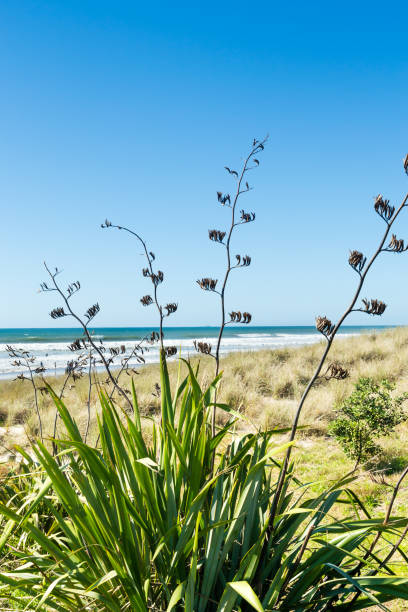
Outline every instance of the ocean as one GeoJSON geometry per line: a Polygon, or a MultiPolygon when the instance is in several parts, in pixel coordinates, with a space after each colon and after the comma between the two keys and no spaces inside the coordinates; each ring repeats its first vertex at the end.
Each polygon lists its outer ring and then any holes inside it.
{"type": "MultiPolygon", "coordinates": [[[[50,375],[64,372],[67,362],[75,357],[68,347],[76,338],[81,337],[81,330],[77,328],[18,328],[10,329],[2,328],[0,332],[0,378],[12,378],[24,369],[12,365],[12,360],[7,353],[6,346],[11,345],[18,349],[25,349],[36,358],[38,364],[42,363],[50,375]]],[[[322,335],[311,326],[226,326],[222,343],[222,354],[237,351],[254,351],[262,349],[272,349],[312,344],[323,339],[322,335]]],[[[204,341],[215,347],[218,333],[218,327],[169,327],[164,329],[166,345],[175,345],[184,357],[196,353],[193,344],[194,340],[204,341]]],[[[155,328],[129,327],[110,327],[98,328],[91,329],[94,339],[102,340],[106,348],[124,345],[127,352],[116,358],[116,364],[120,367],[120,360],[130,353],[136,342],[152,331],[159,331],[155,328]]],[[[341,337],[384,329],[388,326],[343,326],[337,334],[341,337]]],[[[159,361],[158,347],[154,344],[144,355],[147,364],[159,361]]],[[[136,361],[130,361],[130,365],[137,365],[136,361]]]]}

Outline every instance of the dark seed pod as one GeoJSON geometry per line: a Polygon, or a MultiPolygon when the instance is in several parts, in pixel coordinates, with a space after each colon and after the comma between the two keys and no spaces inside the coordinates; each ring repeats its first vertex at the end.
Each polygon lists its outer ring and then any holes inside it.
{"type": "Polygon", "coordinates": [[[164,275],[162,271],[159,270],[156,275],[155,273],[154,273],[150,275],[151,279],[153,283],[156,287],[161,283],[162,283],[164,279],[164,275]]]}
{"type": "Polygon", "coordinates": [[[237,323],[241,322],[242,314],[240,311],[233,311],[229,313],[229,314],[231,322],[237,322],[237,323]]]}
{"type": "Polygon", "coordinates": [[[76,339],[74,342],[69,345],[68,346],[69,350],[73,352],[75,351],[82,350],[83,347],[82,344],[83,341],[80,339],[76,339]]]}
{"type": "Polygon", "coordinates": [[[215,291],[218,280],[217,280],[210,278],[204,278],[196,281],[199,286],[204,290],[211,291],[215,291]]]}
{"type": "Polygon", "coordinates": [[[58,307],[58,308],[53,309],[50,313],[51,318],[55,319],[63,317],[67,315],[62,307],[58,307]]]}
{"type": "Polygon", "coordinates": [[[175,303],[170,303],[163,307],[167,310],[167,315],[168,317],[171,313],[172,314],[177,311],[178,305],[175,303]]]}
{"type": "Polygon", "coordinates": [[[149,337],[149,342],[152,344],[158,341],[160,337],[158,332],[153,331],[151,334],[150,339],[149,337]]]}
{"type": "Polygon", "coordinates": [[[386,308],[386,304],[383,302],[379,300],[375,299],[367,300],[368,299],[363,299],[362,301],[364,305],[364,311],[368,314],[380,316],[383,314],[386,308]]]}
{"type": "Polygon", "coordinates": [[[142,273],[144,277],[148,277],[150,276],[150,272],[148,268],[143,268],[142,271],[142,273]]]}
{"type": "Polygon", "coordinates": [[[252,316],[250,313],[246,312],[241,313],[241,311],[233,311],[229,313],[230,319],[231,322],[238,323],[248,324],[251,322],[252,316]]]}
{"type": "Polygon", "coordinates": [[[346,379],[349,375],[349,371],[341,366],[341,365],[335,363],[331,363],[328,367],[326,371],[325,377],[327,380],[331,379],[342,380],[346,379]]]}
{"type": "Polygon", "coordinates": [[[68,297],[71,297],[75,292],[79,291],[80,287],[80,283],[81,282],[77,281],[68,286],[67,291],[68,297]]]}
{"type": "Polygon", "coordinates": [[[177,354],[177,347],[175,346],[167,346],[162,349],[162,355],[163,355],[167,358],[171,357],[177,354]]]}
{"type": "Polygon", "coordinates": [[[362,253],[358,251],[354,250],[350,251],[350,255],[348,261],[349,265],[356,271],[359,273],[361,272],[366,262],[366,259],[362,253]]]}
{"type": "Polygon", "coordinates": [[[105,222],[101,224],[102,229],[103,228],[107,228],[112,226],[112,224],[109,220],[105,219],[105,222]]]}
{"type": "Polygon", "coordinates": [[[248,267],[251,263],[251,257],[247,255],[241,257],[241,255],[236,255],[237,263],[236,267],[240,267],[238,266],[244,267],[248,267]]]}
{"type": "Polygon", "coordinates": [[[217,196],[218,202],[220,202],[222,205],[231,204],[231,198],[229,194],[224,194],[221,192],[217,192],[217,196]]]}
{"type": "Polygon", "coordinates": [[[148,306],[152,304],[153,302],[153,300],[151,296],[149,295],[144,295],[140,300],[143,306],[148,306]]]}
{"type": "Polygon", "coordinates": [[[335,327],[329,319],[324,316],[318,316],[316,319],[316,326],[317,330],[321,333],[328,339],[329,339],[335,327]]]}
{"type": "Polygon", "coordinates": [[[404,169],[407,175],[408,175],[408,153],[403,161],[403,163],[404,169]]]}
{"type": "Polygon", "coordinates": [[[212,346],[208,343],[194,340],[194,342],[193,343],[196,351],[202,353],[202,354],[211,355],[212,346]]]}
{"type": "Polygon", "coordinates": [[[397,239],[396,235],[392,233],[392,237],[390,242],[386,250],[398,253],[405,251],[407,249],[404,244],[404,240],[402,239],[397,239]]]}
{"type": "Polygon", "coordinates": [[[93,319],[100,310],[100,307],[98,303],[96,303],[87,310],[84,316],[88,319],[88,324],[92,318],[93,319]]]}
{"type": "Polygon", "coordinates": [[[374,206],[375,211],[387,222],[391,219],[395,211],[395,207],[389,206],[389,200],[383,199],[383,197],[380,193],[375,199],[374,206]]]}
{"type": "Polygon", "coordinates": [[[229,174],[234,175],[237,179],[238,177],[238,172],[234,170],[232,170],[228,167],[224,167],[227,171],[229,174]]]}
{"type": "Polygon", "coordinates": [[[242,223],[246,223],[251,222],[255,220],[255,212],[247,213],[243,210],[241,210],[241,221],[242,223]]]}
{"type": "Polygon", "coordinates": [[[212,230],[208,230],[208,232],[210,240],[212,240],[216,242],[222,243],[224,238],[226,234],[226,232],[219,231],[219,230],[214,229],[212,230]]]}

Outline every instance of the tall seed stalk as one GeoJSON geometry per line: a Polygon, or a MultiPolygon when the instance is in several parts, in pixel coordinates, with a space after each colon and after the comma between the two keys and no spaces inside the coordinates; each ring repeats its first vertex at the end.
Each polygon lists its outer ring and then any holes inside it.
{"type": "MultiPolygon", "coordinates": [[[[212,347],[207,343],[195,341],[194,346],[198,352],[215,357],[215,375],[218,376],[220,367],[220,352],[222,339],[226,325],[234,323],[249,324],[253,318],[249,312],[231,311],[227,321],[225,300],[227,285],[231,271],[237,268],[248,267],[251,263],[251,256],[236,254],[234,263],[231,251],[231,244],[234,231],[238,226],[255,221],[255,213],[241,209],[239,218],[237,212],[237,205],[242,195],[254,189],[249,185],[246,174],[260,165],[257,157],[263,150],[268,137],[261,141],[254,139],[249,152],[239,172],[225,165],[225,170],[235,179],[236,185],[235,192],[232,197],[229,193],[217,192],[217,200],[222,206],[230,209],[230,225],[227,231],[212,229],[208,230],[209,240],[224,246],[226,254],[226,266],[224,276],[222,281],[221,290],[217,290],[218,279],[208,277],[199,279],[197,283],[202,290],[209,291],[218,295],[220,299],[220,324],[215,353],[212,352],[212,347]]],[[[211,419],[211,428],[212,436],[215,436],[216,413],[216,391],[211,419]]]]}
{"type": "MultiPolygon", "coordinates": [[[[44,261],[44,265],[52,282],[52,286],[48,286],[44,281],[41,285],[41,292],[57,292],[63,301],[64,306],[55,308],[51,311],[50,316],[54,319],[66,317],[71,317],[79,324],[83,331],[87,342],[96,354],[97,354],[107,373],[110,381],[128,405],[129,409],[133,411],[133,406],[131,401],[123,388],[119,386],[111,370],[111,360],[105,356],[105,350],[103,344],[97,344],[93,338],[89,330],[89,325],[100,310],[98,302],[89,307],[82,319],[72,308],[70,302],[71,298],[80,290],[80,283],[77,281],[69,285],[66,291],[62,290],[56,279],[60,272],[57,268],[52,272],[44,261]]],[[[76,345],[77,349],[86,348],[81,340],[77,340],[71,346],[73,351],[76,345]]]]}
{"type": "MultiPolygon", "coordinates": [[[[361,252],[354,250],[350,252],[348,263],[357,274],[359,278],[356,290],[349,305],[341,316],[335,325],[325,316],[317,316],[316,321],[316,328],[324,337],[327,343],[316,369],[305,389],[296,411],[289,439],[290,443],[294,441],[303,407],[310,392],[319,376],[334,341],[336,335],[341,326],[352,312],[361,312],[375,316],[381,316],[386,308],[386,304],[379,299],[362,299],[362,306],[356,308],[356,303],[359,298],[368,273],[376,260],[381,253],[401,253],[408,250],[408,246],[393,233],[389,239],[391,229],[401,212],[408,204],[408,192],[397,209],[390,205],[389,201],[380,194],[375,198],[374,210],[386,224],[386,228],[377,248],[369,261],[361,252]],[[390,243],[386,244],[388,238],[390,243]]],[[[271,526],[273,524],[282,490],[288,470],[292,449],[290,445],[287,450],[275,493],[271,511],[271,526]]],[[[408,153],[403,162],[405,172],[408,176],[408,153]]]]}
{"type": "Polygon", "coordinates": [[[164,305],[160,304],[158,294],[158,288],[164,280],[164,273],[160,270],[154,270],[153,263],[156,258],[154,253],[148,249],[146,242],[141,236],[134,231],[126,227],[113,224],[107,219],[101,225],[102,229],[113,228],[124,231],[135,237],[143,247],[144,255],[147,262],[147,267],[142,269],[142,273],[145,278],[150,278],[153,285],[153,297],[149,294],[142,297],[139,301],[146,307],[154,304],[158,312],[159,318],[159,333],[157,337],[153,331],[151,338],[152,341],[158,340],[160,344],[160,349],[162,357],[171,357],[177,353],[177,347],[173,346],[164,346],[164,339],[163,324],[165,319],[175,313],[178,308],[178,304],[174,302],[164,305]]]}

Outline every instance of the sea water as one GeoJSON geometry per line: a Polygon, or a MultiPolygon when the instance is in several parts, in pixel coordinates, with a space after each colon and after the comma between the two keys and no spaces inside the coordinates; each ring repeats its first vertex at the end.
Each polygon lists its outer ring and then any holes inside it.
{"type": "MultiPolygon", "coordinates": [[[[12,378],[24,369],[13,366],[6,349],[7,345],[26,350],[35,358],[38,365],[42,363],[49,373],[58,374],[64,372],[68,360],[75,358],[75,354],[67,347],[76,339],[82,337],[82,330],[73,328],[14,328],[7,329],[0,329],[0,378],[12,378]]],[[[220,353],[224,354],[235,351],[254,351],[264,349],[271,350],[279,348],[307,345],[323,340],[322,336],[313,326],[227,326],[224,331],[220,353]]],[[[124,346],[126,352],[117,357],[113,365],[119,367],[121,361],[145,335],[149,335],[158,328],[130,327],[108,327],[100,328],[96,327],[89,331],[97,342],[102,341],[109,355],[109,348],[124,346]]],[[[214,352],[218,335],[218,327],[169,327],[164,329],[165,345],[175,346],[185,358],[196,353],[193,343],[195,339],[211,344],[214,352]]],[[[343,326],[338,333],[341,337],[385,329],[385,326],[343,326]]],[[[146,345],[150,349],[143,354],[146,363],[153,363],[159,360],[158,344],[146,345]]],[[[139,365],[136,359],[131,359],[129,365],[139,365]]]]}

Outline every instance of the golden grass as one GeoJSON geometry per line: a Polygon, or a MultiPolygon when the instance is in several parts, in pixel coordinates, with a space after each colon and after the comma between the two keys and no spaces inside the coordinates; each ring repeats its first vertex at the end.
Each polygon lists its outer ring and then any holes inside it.
{"type": "MultiPolygon", "coordinates": [[[[258,428],[286,427],[290,425],[299,400],[322,354],[323,343],[298,348],[231,353],[222,360],[223,377],[220,385],[219,400],[246,414],[258,428]]],[[[328,421],[332,418],[335,405],[350,393],[359,376],[368,376],[378,380],[385,377],[396,383],[398,392],[408,391],[408,327],[389,330],[336,340],[327,363],[338,362],[350,372],[349,378],[343,381],[319,379],[306,402],[301,422],[308,427],[308,434],[325,434],[328,421]]],[[[24,424],[29,435],[36,435],[38,431],[31,384],[27,381],[7,381],[0,381],[0,419],[3,425],[24,424]]],[[[139,403],[144,414],[156,414],[159,408],[159,399],[153,395],[159,376],[158,364],[141,367],[138,375],[134,377],[139,403]]],[[[86,422],[87,414],[88,380],[84,378],[67,386],[64,398],[72,413],[83,426],[86,422]]],[[[49,434],[54,415],[54,407],[50,396],[39,394],[44,430],[49,434]]],[[[199,378],[204,384],[212,379],[214,371],[214,360],[203,355],[200,359],[199,378]]],[[[51,377],[47,380],[58,394],[60,390],[63,377],[51,377]]],[[[92,392],[91,409],[94,421],[98,403],[95,385],[92,392]]],[[[169,364],[170,376],[175,383],[179,367],[175,360],[169,364]]],[[[124,374],[121,381],[129,389],[130,378],[124,374]]],[[[97,378],[102,384],[106,377],[101,374],[97,378]]],[[[181,364],[182,376],[186,371],[186,366],[181,364]]],[[[193,358],[194,365],[198,364],[198,358],[193,358]]]]}
{"type": "MultiPolygon", "coordinates": [[[[307,428],[300,431],[296,456],[304,479],[316,482],[316,487],[343,474],[352,466],[334,440],[327,436],[327,424],[334,416],[336,404],[351,393],[354,384],[360,376],[368,376],[378,380],[386,378],[396,383],[398,393],[408,390],[408,328],[398,328],[336,340],[327,364],[337,362],[350,371],[350,377],[343,381],[319,379],[306,402],[300,423],[307,428]]],[[[300,397],[322,354],[323,343],[298,348],[231,353],[222,360],[223,377],[220,388],[219,399],[245,415],[259,429],[290,427],[300,397]]],[[[26,381],[0,381],[0,417],[5,428],[0,443],[8,447],[39,435],[31,384],[26,381]],[[21,439],[16,439],[15,426],[7,435],[7,427],[18,424],[24,428],[21,439]]],[[[381,466],[395,474],[390,476],[391,484],[408,460],[408,424],[402,424],[393,437],[384,441],[384,455],[381,466]]],[[[149,365],[140,369],[140,373],[134,377],[141,411],[146,415],[158,415],[160,400],[152,394],[159,379],[158,365],[149,365]]],[[[87,415],[88,381],[85,377],[73,385],[69,385],[63,399],[84,432],[86,425],[87,415]]],[[[365,474],[358,485],[366,499],[376,506],[384,496],[386,486],[373,482],[365,474]]],[[[51,435],[55,412],[52,399],[46,395],[40,397],[43,426],[47,435],[51,435]]],[[[212,379],[214,372],[214,359],[203,356],[193,360],[194,366],[200,361],[199,380],[205,384],[212,379]]],[[[96,413],[98,409],[96,386],[92,390],[90,441],[96,437],[96,413]]],[[[174,361],[169,364],[170,376],[175,383],[179,367],[183,376],[187,367],[174,361]]],[[[58,394],[62,383],[62,377],[51,377],[48,381],[58,394]]],[[[219,411],[218,418],[220,423],[225,422],[227,415],[219,411]]],[[[131,379],[124,374],[121,382],[129,386],[131,379]]],[[[408,495],[402,494],[401,503],[408,504],[408,495]]],[[[242,429],[252,428],[247,421],[242,421],[242,429]]],[[[100,374],[97,380],[102,383],[106,377],[100,374]]]]}

